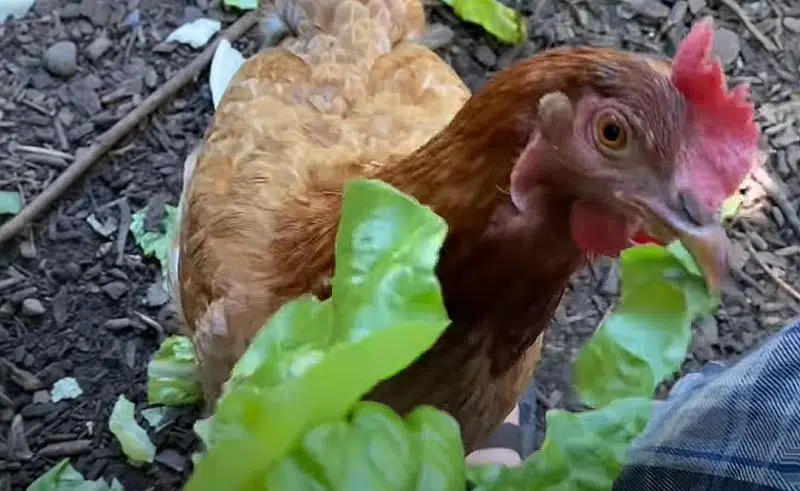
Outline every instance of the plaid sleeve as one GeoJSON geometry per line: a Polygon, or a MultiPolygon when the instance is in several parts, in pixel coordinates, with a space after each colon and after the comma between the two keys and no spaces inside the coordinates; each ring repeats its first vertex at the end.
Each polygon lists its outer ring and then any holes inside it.
{"type": "Polygon", "coordinates": [[[716,363],[709,364],[700,371],[683,377],[672,389],[667,399],[658,403],[651,421],[644,434],[632,445],[628,462],[614,486],[614,491],[731,491],[757,491],[800,490],[800,322],[780,331],[760,348],[729,367],[716,363]]]}

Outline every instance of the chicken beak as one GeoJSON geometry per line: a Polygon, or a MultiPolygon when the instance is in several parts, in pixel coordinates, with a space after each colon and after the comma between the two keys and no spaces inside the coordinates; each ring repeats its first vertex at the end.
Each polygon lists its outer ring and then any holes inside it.
{"type": "Polygon", "coordinates": [[[730,241],[716,214],[707,210],[691,195],[684,192],[671,199],[635,198],[635,202],[648,212],[646,224],[651,234],[666,244],[677,238],[691,254],[704,275],[707,286],[711,293],[717,294],[730,279],[729,272],[728,252],[730,241]]]}

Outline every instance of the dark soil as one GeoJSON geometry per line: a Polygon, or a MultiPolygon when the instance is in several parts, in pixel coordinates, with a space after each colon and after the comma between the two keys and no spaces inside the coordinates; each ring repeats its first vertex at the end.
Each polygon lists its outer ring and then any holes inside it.
{"type": "MultiPolygon", "coordinates": [[[[175,330],[174,315],[158,291],[159,264],[143,256],[128,231],[130,216],[150,203],[178,203],[184,157],[203,132],[211,116],[211,100],[205,74],[134,130],[43,218],[0,253],[0,490],[20,490],[66,455],[87,478],[118,477],[129,490],[179,489],[192,468],[188,459],[196,444],[191,428],[196,412],[175,410],[168,426],[153,437],[160,451],[155,464],[139,468],[128,465],[106,421],[120,392],[143,407],[147,361],[162,339],[175,330]],[[63,376],[75,377],[85,393],[76,399],[50,403],[47,391],[63,376]],[[26,455],[22,439],[32,451],[26,455]]],[[[732,359],[751,349],[800,314],[800,305],[783,292],[749,251],[788,284],[800,286],[800,180],[797,173],[800,157],[800,34],[800,7],[790,0],[765,0],[740,4],[753,29],[723,2],[638,0],[599,2],[532,0],[518,3],[530,19],[530,41],[520,47],[504,48],[433,1],[429,21],[449,27],[454,37],[439,51],[474,90],[493,72],[545,48],[562,44],[598,44],[670,54],[693,20],[711,13],[728,32],[718,47],[734,79],[750,81],[772,152],[764,173],[775,183],[769,192],[751,179],[743,190],[747,206],[729,229],[736,242],[736,288],[725,294],[720,312],[697,328],[694,346],[684,368],[691,369],[710,359],[732,359]],[[751,30],[765,34],[778,48],[770,53],[751,30]]],[[[189,47],[161,44],[169,31],[200,14],[230,24],[236,15],[222,12],[214,0],[172,2],[87,0],[40,0],[26,17],[0,26],[0,190],[19,190],[29,199],[43,190],[84,148],[198,53],[189,47]],[[77,44],[77,72],[61,78],[42,68],[44,51],[60,40],[77,44]]],[[[568,389],[570,361],[618,296],[618,275],[615,261],[603,261],[576,276],[547,340],[544,360],[523,406],[523,419],[531,419],[532,407],[577,407],[568,389]]],[[[235,45],[248,55],[254,51],[257,38],[252,34],[235,45]]],[[[528,450],[534,449],[542,435],[528,424],[528,450]]]]}

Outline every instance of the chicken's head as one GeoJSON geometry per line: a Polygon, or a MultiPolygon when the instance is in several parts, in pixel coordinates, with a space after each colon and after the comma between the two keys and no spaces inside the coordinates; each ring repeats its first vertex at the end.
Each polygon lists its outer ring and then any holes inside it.
{"type": "Polygon", "coordinates": [[[718,215],[722,202],[735,191],[759,156],[759,131],[753,120],[754,106],[748,101],[749,89],[744,86],[729,91],[719,62],[711,54],[713,26],[709,19],[697,24],[680,46],[671,65],[635,54],[614,58],[594,67],[591,82],[570,93],[550,92],[539,99],[536,129],[511,174],[511,200],[523,212],[542,194],[561,194],[570,205],[570,229],[573,240],[586,254],[613,256],[642,239],[664,244],[677,238],[687,247],[704,270],[710,286],[717,288],[727,272],[727,239],[718,215]]]}

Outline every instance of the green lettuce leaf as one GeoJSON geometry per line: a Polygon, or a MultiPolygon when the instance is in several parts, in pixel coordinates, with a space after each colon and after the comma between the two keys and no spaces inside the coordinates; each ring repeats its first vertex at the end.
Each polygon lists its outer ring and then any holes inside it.
{"type": "Polygon", "coordinates": [[[134,404],[121,394],[118,398],[112,410],[109,420],[109,428],[112,433],[116,437],[122,448],[123,452],[132,462],[137,463],[145,462],[152,463],[157,449],[150,439],[147,433],[136,421],[134,415],[134,404]]]}
{"type": "Polygon", "coordinates": [[[146,255],[155,257],[159,262],[161,266],[162,278],[162,285],[167,291],[167,277],[169,252],[171,248],[174,235],[177,229],[177,208],[170,205],[165,205],[165,216],[163,222],[164,230],[160,233],[145,230],[145,221],[148,209],[147,207],[140,210],[133,215],[131,221],[130,230],[136,242],[142,249],[146,255]]]}
{"type": "Polygon", "coordinates": [[[120,482],[115,479],[113,479],[110,486],[105,480],[101,479],[90,481],[86,480],[81,473],[74,469],[67,458],[65,458],[43,474],[26,488],[26,491],[125,491],[120,482]]]}
{"type": "Polygon", "coordinates": [[[591,407],[600,407],[622,398],[635,397],[651,398],[658,384],[678,370],[685,357],[691,341],[691,324],[696,318],[710,313],[719,299],[708,294],[703,277],[688,252],[677,242],[667,248],[651,245],[644,245],[623,251],[621,262],[622,297],[618,306],[595,333],[590,342],[585,345],[576,363],[575,370],[576,390],[584,402],[591,407]]]}
{"type": "Polygon", "coordinates": [[[226,390],[219,402],[209,436],[210,450],[199,462],[187,488],[191,491],[226,489],[244,490],[259,489],[269,468],[296,445],[301,437],[317,425],[342,420],[361,397],[381,381],[401,371],[437,340],[449,323],[434,270],[446,232],[445,221],[410,197],[379,181],[359,180],[345,186],[342,218],[335,248],[336,268],[332,281],[332,298],[323,302],[307,296],[285,305],[258,334],[234,369],[226,390]]]}
{"type": "Polygon", "coordinates": [[[653,405],[652,395],[658,383],[678,369],[685,358],[691,339],[691,325],[694,320],[711,312],[719,300],[708,293],[703,277],[689,252],[678,242],[666,246],[642,245],[623,252],[621,259],[622,296],[619,303],[584,347],[575,365],[575,388],[584,403],[597,409],[576,413],[557,410],[547,412],[547,434],[541,449],[516,468],[488,468],[472,474],[471,482],[479,491],[526,490],[535,482],[537,490],[548,491],[564,490],[601,491],[610,489],[621,471],[630,445],[644,430],[651,418],[653,405]]]}
{"type": "Polygon", "coordinates": [[[153,356],[147,367],[147,388],[149,404],[161,404],[169,406],[181,406],[198,404],[203,398],[199,378],[196,370],[197,366],[194,348],[190,339],[185,336],[170,336],[164,340],[158,350],[153,356]]]}
{"type": "Polygon", "coordinates": [[[388,407],[372,402],[358,402],[353,410],[351,420],[324,423],[307,432],[296,447],[288,454],[275,462],[265,476],[263,489],[288,490],[313,489],[337,491],[388,490],[406,491],[417,490],[463,491],[465,487],[465,462],[458,424],[449,416],[431,407],[421,406],[412,411],[404,420],[388,407]]]}
{"type": "Polygon", "coordinates": [[[481,26],[501,41],[511,44],[518,44],[524,42],[528,36],[525,16],[496,0],[442,0],[446,5],[450,6],[461,19],[481,26]]]}
{"type": "Polygon", "coordinates": [[[522,466],[514,468],[495,468],[493,473],[485,472],[472,481],[473,491],[530,490],[534,482],[536,491],[608,491],[621,471],[630,443],[643,432],[651,417],[653,401],[648,398],[635,397],[616,400],[603,408],[579,413],[575,413],[559,410],[552,410],[547,413],[547,434],[541,449],[524,462],[522,466]]]}

